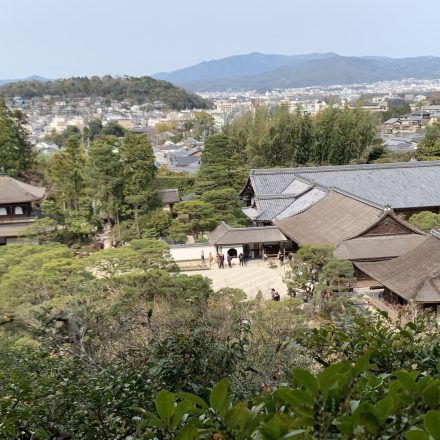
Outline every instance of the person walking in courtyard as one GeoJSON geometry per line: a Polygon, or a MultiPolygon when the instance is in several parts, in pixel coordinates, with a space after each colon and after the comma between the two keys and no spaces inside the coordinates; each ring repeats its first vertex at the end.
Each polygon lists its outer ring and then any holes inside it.
{"type": "Polygon", "coordinates": [[[284,255],[282,251],[281,253],[281,249],[278,253],[278,259],[280,263],[280,266],[283,266],[284,262],[284,255]]]}
{"type": "Polygon", "coordinates": [[[239,259],[239,264],[240,266],[244,266],[244,256],[242,252],[241,251],[238,257],[239,259]]]}
{"type": "Polygon", "coordinates": [[[220,267],[221,269],[221,256],[218,252],[216,256],[216,261],[219,269],[220,267]]]}
{"type": "Polygon", "coordinates": [[[205,259],[204,252],[202,249],[201,254],[201,264],[204,265],[205,263],[205,259]]]}
{"type": "Polygon", "coordinates": [[[224,269],[224,263],[225,257],[223,253],[220,256],[220,268],[224,269]]]}
{"type": "Polygon", "coordinates": [[[232,256],[228,254],[227,256],[227,260],[229,268],[232,268],[232,256]]]}
{"type": "Polygon", "coordinates": [[[211,265],[213,261],[213,257],[211,252],[209,252],[208,260],[209,264],[209,268],[211,269],[211,265]]]}

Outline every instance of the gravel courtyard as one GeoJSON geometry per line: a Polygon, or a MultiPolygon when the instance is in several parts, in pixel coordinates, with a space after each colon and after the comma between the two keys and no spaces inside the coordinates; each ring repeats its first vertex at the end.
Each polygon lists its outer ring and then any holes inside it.
{"type": "Polygon", "coordinates": [[[261,260],[252,260],[248,262],[246,266],[240,267],[237,259],[233,259],[233,268],[228,267],[225,260],[225,269],[219,269],[215,263],[213,263],[210,270],[188,271],[183,273],[189,275],[197,275],[199,274],[212,280],[214,289],[217,290],[224,287],[239,288],[246,292],[248,299],[254,299],[259,289],[261,290],[264,299],[270,299],[270,289],[275,288],[281,294],[281,298],[285,297],[287,293],[287,286],[283,283],[284,267],[269,268],[268,263],[261,260]]]}

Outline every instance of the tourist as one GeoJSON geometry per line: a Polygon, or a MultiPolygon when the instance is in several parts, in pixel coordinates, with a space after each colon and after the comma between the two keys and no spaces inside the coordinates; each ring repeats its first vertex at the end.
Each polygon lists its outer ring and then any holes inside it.
{"type": "Polygon", "coordinates": [[[219,267],[223,269],[224,269],[224,263],[225,257],[223,253],[220,256],[220,265],[219,267]]]}
{"type": "Polygon", "coordinates": [[[212,260],[213,262],[213,257],[211,252],[209,252],[208,260],[209,264],[209,268],[211,268],[212,260]]]}
{"type": "Polygon", "coordinates": [[[205,259],[204,252],[202,249],[201,254],[201,264],[204,265],[205,263],[205,259]]]}
{"type": "Polygon", "coordinates": [[[232,268],[232,258],[233,258],[232,256],[228,254],[227,256],[227,260],[229,268],[232,268]]]}
{"type": "Polygon", "coordinates": [[[271,295],[272,301],[280,301],[280,295],[273,287],[271,290],[271,295]]]}
{"type": "Polygon", "coordinates": [[[280,263],[280,266],[283,266],[284,262],[284,255],[281,251],[281,249],[278,253],[278,259],[280,263]]]}
{"type": "Polygon", "coordinates": [[[219,269],[220,267],[221,269],[221,255],[218,253],[216,256],[216,261],[219,269]]]}
{"type": "Polygon", "coordinates": [[[244,256],[242,252],[240,252],[239,257],[239,264],[240,266],[244,266],[244,256]]]}

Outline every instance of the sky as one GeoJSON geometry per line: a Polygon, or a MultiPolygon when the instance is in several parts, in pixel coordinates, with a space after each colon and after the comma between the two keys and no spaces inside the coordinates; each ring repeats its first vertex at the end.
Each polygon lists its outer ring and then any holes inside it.
{"type": "Polygon", "coordinates": [[[285,54],[289,55],[316,52],[335,52],[341,55],[375,55],[397,57],[432,55],[440,56],[439,0],[426,0],[420,3],[411,0],[156,0],[0,0],[0,79],[23,78],[32,75],[40,75],[49,78],[106,74],[142,76],[163,71],[171,71],[204,61],[253,52],[285,54]]]}

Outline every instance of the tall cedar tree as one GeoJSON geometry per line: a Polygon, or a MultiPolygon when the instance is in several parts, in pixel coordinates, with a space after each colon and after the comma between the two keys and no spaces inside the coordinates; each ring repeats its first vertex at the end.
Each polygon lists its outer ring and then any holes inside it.
{"type": "Polygon", "coordinates": [[[63,212],[71,213],[80,209],[80,199],[85,193],[85,177],[86,155],[83,144],[76,138],[70,137],[60,152],[53,155],[48,162],[46,177],[52,192],[60,207],[63,212]]]}
{"type": "Polygon", "coordinates": [[[98,138],[91,143],[88,156],[88,186],[90,195],[93,200],[96,213],[101,219],[106,219],[113,221],[117,219],[119,211],[123,203],[123,180],[122,171],[123,165],[119,157],[118,144],[118,139],[113,136],[107,136],[98,138]]]}
{"type": "Polygon", "coordinates": [[[28,140],[28,133],[25,127],[27,120],[25,116],[21,111],[17,110],[12,111],[6,105],[4,98],[0,96],[0,167],[9,174],[14,175],[29,168],[32,163],[33,158],[33,154],[31,146],[28,140]]]}
{"type": "Polygon", "coordinates": [[[122,142],[119,150],[122,161],[122,173],[124,185],[124,193],[126,202],[132,206],[138,238],[140,238],[139,213],[147,213],[159,205],[157,194],[154,188],[153,182],[155,174],[154,157],[151,145],[145,136],[127,133],[122,142]]]}

